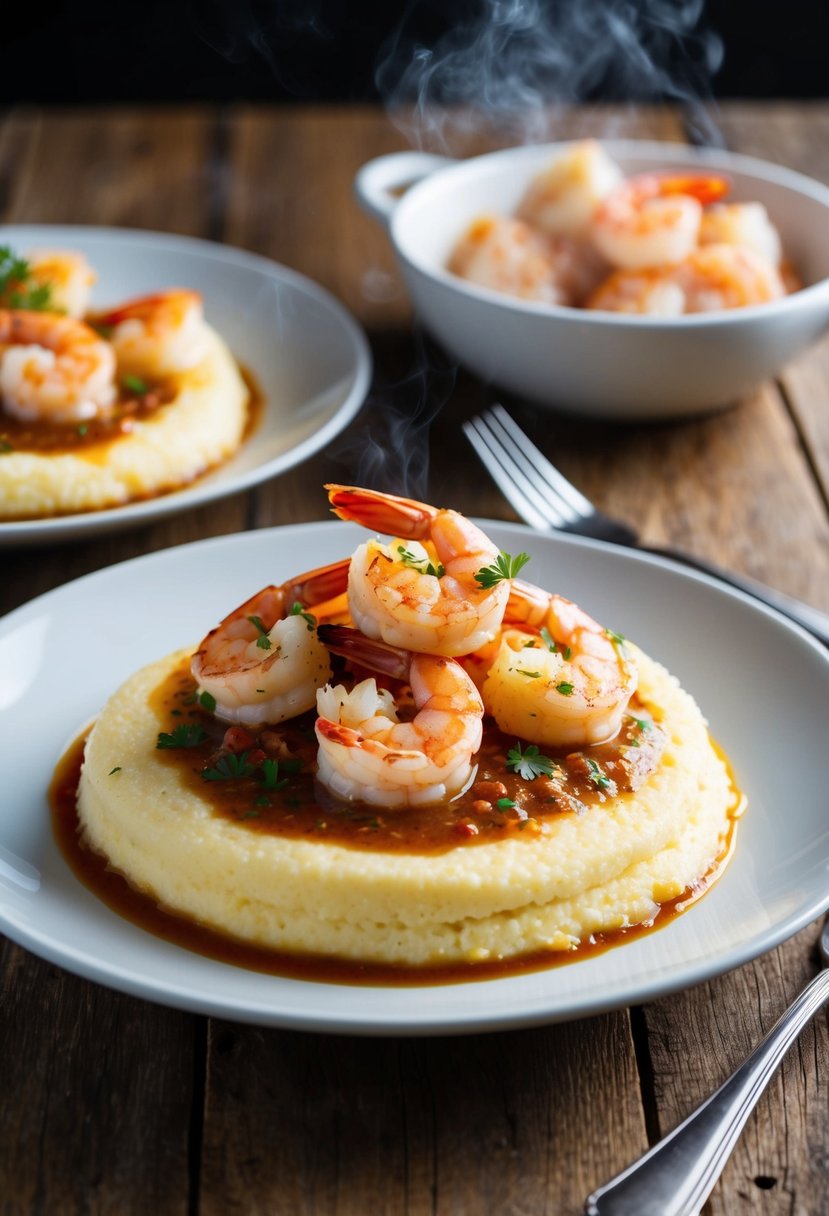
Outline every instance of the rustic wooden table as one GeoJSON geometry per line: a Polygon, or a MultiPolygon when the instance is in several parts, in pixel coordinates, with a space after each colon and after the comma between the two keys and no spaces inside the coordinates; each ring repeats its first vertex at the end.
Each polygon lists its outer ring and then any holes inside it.
{"type": "MultiPolygon", "coordinates": [[[[389,1214],[578,1213],[587,1194],[677,1123],[730,1072],[816,970],[814,926],[751,965],[695,989],[637,1008],[549,1028],[464,1038],[370,1040],[255,1029],[170,1010],[97,987],[0,940],[0,1207],[4,1213],[184,1213],[389,1214]]],[[[306,273],[336,294],[367,327],[377,366],[369,407],[346,436],[363,445],[368,417],[379,441],[388,443],[387,403],[430,424],[431,465],[413,437],[402,444],[431,498],[484,517],[514,517],[468,454],[458,424],[489,399],[488,390],[417,338],[385,237],[351,200],[352,175],[370,157],[405,146],[401,135],[378,110],[205,107],[11,112],[0,118],[0,215],[4,220],[134,226],[193,234],[252,249],[306,273]]],[[[650,542],[674,544],[756,576],[829,611],[829,343],[824,343],[750,398],[718,416],[666,425],[597,427],[515,406],[519,419],[571,477],[604,508],[634,522],[650,542]]],[[[705,1210],[714,1213],[821,1213],[829,1211],[828,1065],[824,1016],[800,1039],[762,1100],[705,1210]]],[[[0,612],[95,568],[198,538],[326,516],[320,484],[350,475],[345,442],[264,487],[150,527],[83,543],[3,553],[0,612]]],[[[727,145],[829,179],[829,105],[731,104],[718,117],[727,145]]],[[[683,140],[689,127],[675,111],[590,111],[558,117],[556,135],[611,132],[683,140]]]]}

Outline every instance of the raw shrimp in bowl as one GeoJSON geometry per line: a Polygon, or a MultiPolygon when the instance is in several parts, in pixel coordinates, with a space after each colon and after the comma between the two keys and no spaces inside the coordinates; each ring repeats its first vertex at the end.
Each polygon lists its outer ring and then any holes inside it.
{"type": "Polygon", "coordinates": [[[370,677],[350,688],[327,685],[317,692],[318,779],[336,796],[391,808],[437,803],[463,789],[473,773],[473,759],[481,744],[483,705],[475,684],[456,660],[439,655],[417,654],[362,636],[358,631],[336,626],[323,626],[319,634],[331,650],[410,686],[415,712],[411,720],[399,720],[394,694],[370,677]]]}
{"type": "Polygon", "coordinates": [[[694,175],[664,175],[652,173],[632,177],[607,196],[596,210],[592,225],[592,240],[612,266],[631,270],[674,264],[688,255],[697,246],[703,215],[703,204],[720,199],[727,193],[728,183],[721,177],[694,175]]]}
{"type": "Polygon", "coordinates": [[[328,485],[329,498],[338,517],[395,537],[391,544],[371,539],[352,554],[348,583],[349,608],[355,625],[366,635],[415,652],[457,657],[475,651],[498,634],[509,595],[510,572],[528,560],[524,554],[514,560],[501,553],[480,528],[456,511],[438,508],[413,500],[356,487],[328,485]]]}
{"type": "Polygon", "coordinates": [[[550,236],[587,237],[597,208],[607,196],[620,187],[625,179],[621,170],[596,140],[584,140],[572,146],[534,178],[519,204],[516,215],[528,224],[550,236]]]}
{"type": "Polygon", "coordinates": [[[656,317],[676,317],[694,313],[746,307],[776,300],[800,287],[798,276],[783,254],[781,237],[764,205],[756,201],[727,199],[732,186],[727,176],[703,166],[635,173],[628,178],[596,141],[587,140],[570,146],[531,180],[511,217],[488,215],[475,220],[457,244],[446,265],[460,277],[504,294],[552,305],[656,317]]]}
{"type": "Polygon", "coordinates": [[[775,265],[749,246],[720,243],[703,245],[693,251],[677,265],[668,268],[619,271],[612,275],[598,288],[589,301],[588,308],[654,316],[673,316],[756,305],[780,298],[787,292],[783,280],[775,265]]]}

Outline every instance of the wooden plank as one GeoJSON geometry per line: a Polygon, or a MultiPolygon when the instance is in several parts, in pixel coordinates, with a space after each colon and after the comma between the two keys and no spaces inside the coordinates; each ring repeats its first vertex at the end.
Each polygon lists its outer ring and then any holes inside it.
{"type": "MultiPolygon", "coordinates": [[[[824,100],[801,104],[776,102],[767,104],[730,103],[723,106],[720,118],[721,127],[730,147],[797,170],[829,186],[829,103],[824,100]]],[[[781,379],[782,388],[801,433],[803,443],[815,470],[824,500],[829,501],[829,335],[785,369],[781,379]]]]}
{"type": "MultiPolygon", "coordinates": [[[[655,1091],[660,1114],[660,1131],[664,1135],[711,1093],[743,1060],[817,970],[813,948],[817,930],[813,927],[797,935],[787,946],[710,984],[654,1003],[646,1009],[655,1091]]],[[[825,1088],[829,1055],[829,1039],[825,1018],[818,1017],[794,1045],[750,1120],[706,1208],[710,1216],[739,1216],[744,1213],[772,1216],[789,1212],[820,1213],[829,1209],[829,1186],[825,1149],[825,1088]]]]}
{"type": "MultiPolygon", "coordinates": [[[[8,1214],[152,1211],[183,1214],[190,1208],[191,1107],[202,1061],[197,1019],[146,1004],[75,979],[6,942],[0,955],[0,1071],[4,1098],[0,1106],[0,1205],[8,1214]]],[[[137,226],[208,235],[215,114],[194,110],[139,111],[14,112],[0,126],[0,201],[5,222],[71,222],[137,226]]],[[[152,527],[67,545],[4,552],[0,591],[1,612],[65,580],[126,558],[201,536],[244,526],[246,503],[239,497],[214,508],[206,508],[152,527]]]]}
{"type": "Polygon", "coordinates": [[[35,1213],[63,1216],[75,1213],[152,1212],[162,1216],[184,1216],[188,1211],[190,1160],[189,1132],[197,1051],[193,1017],[120,995],[69,975],[0,939],[0,1075],[3,1079],[0,1106],[0,1205],[5,1216],[31,1216],[35,1213]]]}
{"type": "Polygon", "coordinates": [[[217,1022],[211,1035],[204,1151],[203,1216],[219,1216],[228,1211],[297,1216],[334,1212],[341,1216],[398,1216],[453,1216],[491,1212],[511,1216],[534,1211],[576,1216],[596,1179],[623,1166],[627,1156],[645,1147],[636,1102],[637,1080],[624,1020],[605,1016],[590,1022],[508,1034],[434,1040],[371,1040],[261,1031],[217,1022]]]}
{"type": "MultiPolygon", "coordinates": [[[[769,386],[728,414],[682,427],[662,441],[658,467],[664,471],[655,491],[659,519],[646,519],[645,532],[654,539],[669,539],[765,579],[826,609],[829,605],[827,558],[829,535],[824,497],[813,479],[801,440],[814,441],[814,411],[797,391],[800,363],[783,377],[784,391],[793,404],[793,425],[776,390],[769,386]]],[[[810,949],[816,930],[812,928],[750,965],[702,987],[653,1004],[646,1011],[649,1050],[661,1133],[676,1125],[739,1064],[815,971],[810,949]]],[[[741,1140],[705,1211],[718,1214],[824,1211],[829,1207],[829,1179],[824,1152],[825,1112],[817,1094],[829,1064],[829,1040],[824,1019],[816,1019],[787,1058],[741,1140]]],[[[731,147],[780,160],[789,141],[794,148],[793,111],[783,106],[779,125],[775,122],[775,109],[728,107],[722,121],[731,147]]],[[[800,110],[801,138],[817,140],[817,131],[800,110]]],[[[826,120],[823,110],[816,115],[818,126],[826,120]]]]}
{"type": "Polygon", "coordinates": [[[216,125],[215,114],[196,107],[160,107],[151,111],[122,107],[39,111],[32,110],[12,111],[5,123],[0,148],[0,178],[5,184],[3,222],[32,223],[85,223],[154,229],[203,236],[208,226],[212,147],[216,125]],[[22,146],[26,146],[22,172],[17,171],[22,146]]]}

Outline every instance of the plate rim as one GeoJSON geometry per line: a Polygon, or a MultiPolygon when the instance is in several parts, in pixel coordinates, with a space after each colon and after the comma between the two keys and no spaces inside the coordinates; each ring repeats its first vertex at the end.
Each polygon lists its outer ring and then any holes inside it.
{"type": "MultiPolygon", "coordinates": [[[[0,905],[0,930],[19,945],[79,976],[151,1002],[209,1016],[218,1016],[259,1025],[318,1032],[376,1036],[487,1033],[591,1016],[653,1000],[695,986],[760,957],[808,925],[829,908],[829,886],[826,893],[803,903],[795,914],[783,918],[770,931],[766,926],[713,957],[705,957],[661,978],[657,975],[631,989],[607,991],[598,999],[593,991],[568,998],[565,1007],[547,992],[517,1011],[509,1001],[505,1010],[487,1011],[485,992],[490,985],[507,986],[524,977],[508,977],[404,990],[440,992],[441,988],[462,988],[481,996],[474,1014],[464,1011],[429,1016],[421,1011],[391,1020],[364,1007],[358,1017],[337,1010],[335,1002],[326,1003],[326,994],[343,990],[341,985],[304,981],[290,981],[316,990],[309,1002],[316,1012],[279,1009],[263,1002],[235,999],[218,984],[208,993],[197,987],[189,991],[102,961],[74,947],[58,946],[37,930],[21,924],[0,905]]],[[[178,560],[184,551],[199,553],[240,544],[268,547],[276,536],[322,531],[343,533],[344,524],[318,520],[205,538],[134,557],[94,571],[50,590],[0,618],[0,639],[55,600],[84,591],[85,585],[123,575],[126,570],[178,560]]],[[[541,534],[524,525],[504,521],[476,519],[482,526],[549,544],[609,554],[620,560],[671,571],[680,578],[704,585],[771,620],[812,650],[824,666],[829,665],[829,654],[807,631],[747,594],[660,555],[625,549],[596,540],[556,534],[541,534]]],[[[224,976],[230,965],[207,959],[224,976]]],[[[103,904],[107,917],[120,918],[103,904]]],[[[369,993],[378,989],[365,985],[359,991],[369,993]]],[[[180,949],[155,938],[165,948],[180,949]]]]}
{"type": "Polygon", "coordinates": [[[249,489],[303,462],[324,447],[356,418],[370,391],[374,368],[373,354],[365,330],[353,314],[331,291],[308,276],[265,255],[208,238],[130,227],[20,222],[0,225],[0,237],[21,229],[43,233],[46,241],[51,233],[78,233],[94,242],[98,237],[115,242],[125,240],[132,244],[186,247],[219,263],[227,262],[274,275],[282,282],[326,306],[339,323],[350,344],[353,361],[352,386],[334,413],[317,431],[278,456],[219,482],[212,479],[227,466],[222,464],[178,490],[96,511],[78,512],[41,519],[0,521],[0,548],[72,540],[151,523],[174,514],[199,507],[249,489]]]}

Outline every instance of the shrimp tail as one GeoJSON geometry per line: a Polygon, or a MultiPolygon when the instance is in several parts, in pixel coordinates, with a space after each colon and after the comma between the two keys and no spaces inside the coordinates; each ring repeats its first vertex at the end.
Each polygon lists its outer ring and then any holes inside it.
{"type": "Polygon", "coordinates": [[[314,607],[336,599],[345,593],[347,589],[350,558],[345,558],[299,575],[285,583],[282,587],[286,600],[297,601],[305,607],[314,607]]]}
{"type": "Polygon", "coordinates": [[[362,488],[327,483],[325,487],[334,512],[339,518],[385,534],[417,539],[428,535],[430,524],[438,513],[436,508],[415,500],[362,488]]]}
{"type": "Polygon", "coordinates": [[[659,176],[659,194],[664,195],[681,194],[696,198],[701,204],[706,205],[721,200],[730,192],[731,184],[727,178],[715,175],[689,174],[659,176]]]}
{"type": "Polygon", "coordinates": [[[325,624],[318,627],[318,635],[322,643],[330,652],[352,660],[362,666],[393,678],[403,680],[408,678],[413,654],[403,649],[378,640],[370,639],[357,630],[346,626],[325,624]]]}
{"type": "Polygon", "coordinates": [[[318,715],[316,722],[316,729],[318,733],[331,742],[347,748],[355,748],[363,744],[364,740],[360,732],[352,728],[318,715]]]}

